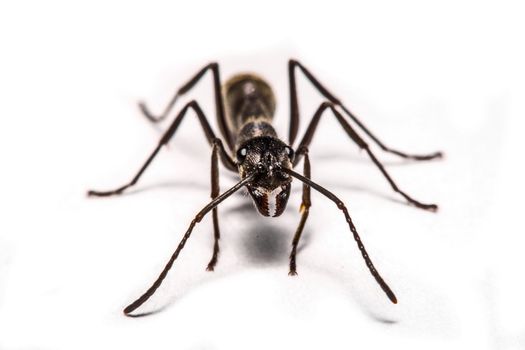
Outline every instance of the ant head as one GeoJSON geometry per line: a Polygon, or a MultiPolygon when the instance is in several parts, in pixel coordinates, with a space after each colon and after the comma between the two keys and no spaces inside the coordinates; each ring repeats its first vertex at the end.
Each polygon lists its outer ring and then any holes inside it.
{"type": "Polygon", "coordinates": [[[264,136],[253,138],[238,147],[236,154],[238,168],[241,178],[245,178],[248,174],[256,174],[255,178],[247,185],[248,191],[252,197],[257,208],[262,215],[275,217],[281,215],[285,208],[289,197],[292,178],[280,169],[291,169],[294,155],[292,148],[288,146],[277,138],[264,136]]]}

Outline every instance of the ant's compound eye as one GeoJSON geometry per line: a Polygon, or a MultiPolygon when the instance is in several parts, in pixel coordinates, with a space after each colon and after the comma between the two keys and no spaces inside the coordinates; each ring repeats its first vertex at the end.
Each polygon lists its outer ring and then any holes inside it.
{"type": "Polygon", "coordinates": [[[291,147],[287,146],[286,147],[286,153],[289,158],[289,159],[293,159],[294,153],[293,149],[291,147]]]}
{"type": "Polygon", "coordinates": [[[242,162],[245,158],[247,154],[247,150],[245,146],[237,151],[237,159],[242,162]]]}

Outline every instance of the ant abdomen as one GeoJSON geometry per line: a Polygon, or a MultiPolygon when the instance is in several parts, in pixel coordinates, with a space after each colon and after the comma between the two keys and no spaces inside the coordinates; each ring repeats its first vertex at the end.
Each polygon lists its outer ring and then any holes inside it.
{"type": "Polygon", "coordinates": [[[225,98],[225,107],[228,121],[234,133],[248,121],[254,118],[263,118],[271,123],[275,111],[276,103],[274,94],[268,83],[261,78],[253,74],[238,74],[227,80],[223,87],[225,98]]]}

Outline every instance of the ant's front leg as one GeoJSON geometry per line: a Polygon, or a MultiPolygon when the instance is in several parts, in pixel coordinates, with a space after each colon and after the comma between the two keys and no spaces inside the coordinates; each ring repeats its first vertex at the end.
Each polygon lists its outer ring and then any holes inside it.
{"type": "Polygon", "coordinates": [[[153,295],[160,286],[182,250],[184,248],[187,241],[190,237],[196,224],[200,222],[209,211],[216,208],[220,203],[229,197],[254,179],[255,174],[251,174],[238,182],[238,183],[228,190],[217,196],[203,208],[197,214],[191,222],[186,232],[162,271],[152,285],[148,289],[148,290],[132,303],[130,304],[123,310],[124,314],[130,316],[130,313],[137,309],[153,295]]]}
{"type": "MultiPolygon", "coordinates": [[[[214,201],[220,194],[219,179],[218,154],[219,150],[223,147],[222,143],[220,139],[215,139],[213,146],[211,162],[211,197],[214,201]]],[[[220,234],[218,218],[218,207],[214,207],[212,212],[214,235],[214,244],[213,253],[212,257],[207,266],[206,271],[214,271],[214,269],[218,259],[220,234]]]]}
{"type": "MultiPolygon", "coordinates": [[[[296,257],[297,247],[299,242],[307,219],[309,214],[309,208],[311,207],[311,203],[310,186],[303,182],[302,201],[300,209],[301,213],[301,219],[298,226],[292,242],[292,250],[290,256],[289,275],[292,276],[297,275],[296,266],[296,257]]],[[[311,177],[310,164],[307,147],[303,147],[297,150],[297,154],[300,154],[304,156],[304,163],[303,174],[308,180],[311,177]]]]}

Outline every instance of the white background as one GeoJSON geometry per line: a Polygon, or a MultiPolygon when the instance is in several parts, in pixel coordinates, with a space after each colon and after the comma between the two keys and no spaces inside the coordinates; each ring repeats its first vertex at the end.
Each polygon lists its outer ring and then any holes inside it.
{"type": "MultiPolygon", "coordinates": [[[[525,115],[523,15],[518,1],[443,1],[434,3],[417,1],[317,2],[170,2],[18,2],[0,4],[0,124],[0,349],[238,349],[322,348],[337,349],[422,349],[521,349],[525,347],[523,261],[523,127],[525,115]],[[311,147],[313,178],[344,199],[375,264],[398,296],[399,305],[392,305],[368,273],[339,210],[330,202],[314,192],[313,205],[298,257],[298,277],[287,277],[289,246],[299,218],[300,186],[295,183],[288,209],[279,219],[259,217],[246,195],[237,194],[220,206],[221,252],[215,273],[203,271],[212,253],[211,219],[206,218],[197,228],[163,286],[141,311],[160,311],[142,318],[126,318],[120,310],[146,290],[160,271],[195,213],[208,201],[210,152],[195,118],[189,115],[168,148],[158,157],[135,189],[120,197],[90,200],[84,196],[87,188],[110,189],[129,180],[154,147],[165,125],[152,126],[140,114],[135,104],[143,98],[154,111],[160,111],[176,88],[207,62],[219,60],[223,79],[238,71],[252,70],[266,77],[274,87],[279,101],[275,124],[281,136],[287,136],[288,112],[287,58],[297,57],[389,146],[418,153],[442,150],[447,155],[443,160],[423,163],[405,162],[373,147],[401,188],[422,201],[439,203],[436,215],[408,206],[391,189],[371,162],[347,138],[333,118],[326,116],[311,147]]],[[[303,129],[321,99],[302,77],[299,82],[303,129]]],[[[215,126],[210,76],[187,97],[198,99],[215,126]]],[[[237,180],[222,168],[221,189],[226,189],[237,180]]]]}

